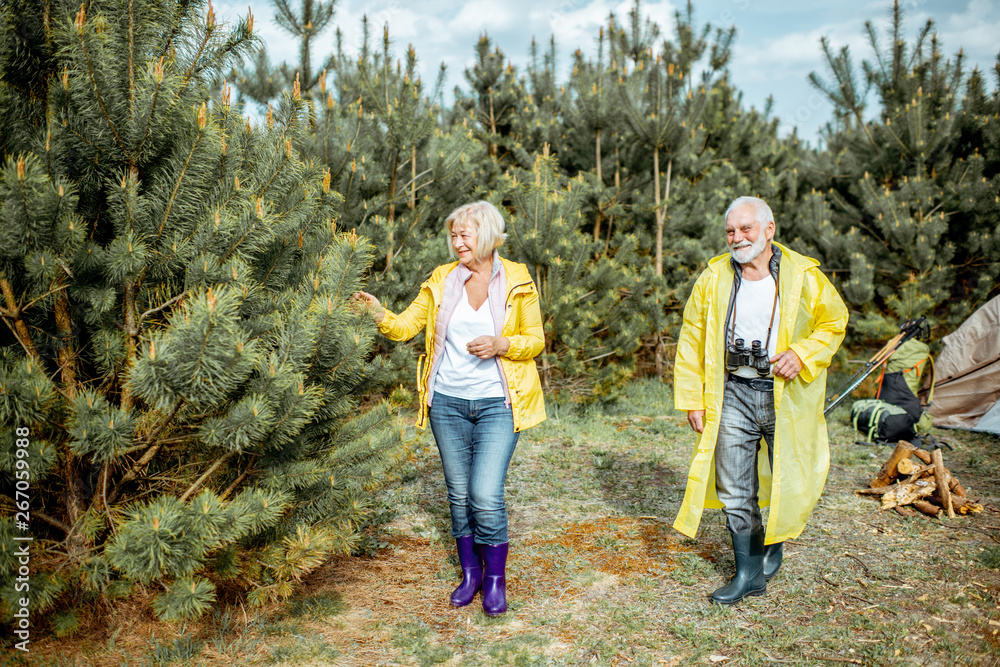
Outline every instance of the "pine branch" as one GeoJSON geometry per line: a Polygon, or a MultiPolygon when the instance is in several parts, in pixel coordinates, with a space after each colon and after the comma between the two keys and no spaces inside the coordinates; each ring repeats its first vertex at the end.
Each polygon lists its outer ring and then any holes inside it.
{"type": "Polygon", "coordinates": [[[37,359],[38,354],[35,348],[27,326],[21,315],[22,310],[18,305],[13,289],[7,277],[0,274],[0,286],[6,305],[6,310],[0,311],[6,324],[10,327],[16,338],[30,358],[37,359]],[[8,320],[14,321],[12,326],[8,320]]]}
{"type": "Polygon", "coordinates": [[[89,77],[92,84],[95,96],[102,113],[108,124],[123,155],[127,154],[126,146],[122,140],[114,123],[106,107],[98,86],[91,61],[88,53],[86,47],[83,28],[82,27],[77,30],[79,41],[89,77]]]}
{"type": "MultiPolygon", "coordinates": [[[[64,284],[55,288],[54,288],[30,301],[20,308],[20,312],[23,312],[29,309],[38,302],[47,297],[67,289],[70,285],[64,284]]],[[[0,313],[4,313],[3,309],[0,309],[0,313]]]]}
{"type": "Polygon", "coordinates": [[[164,442],[157,442],[158,436],[176,416],[185,402],[183,399],[180,399],[169,416],[162,421],[155,431],[151,434],[147,440],[148,443],[156,443],[149,447],[142,457],[135,463],[131,467],[115,486],[110,495],[110,502],[114,502],[117,498],[125,484],[137,478],[139,471],[149,463],[156,455],[162,446],[164,442]]]}
{"type": "Polygon", "coordinates": [[[186,502],[191,495],[225,462],[232,457],[235,452],[230,452],[215,461],[211,467],[207,470],[184,492],[180,498],[180,502],[186,502]]]}
{"type": "Polygon", "coordinates": [[[220,500],[225,500],[246,478],[250,473],[258,458],[255,454],[251,459],[246,468],[224,491],[220,496],[220,500]]]}
{"type": "Polygon", "coordinates": [[[188,295],[188,291],[186,291],[172,298],[158,307],[152,308],[143,313],[137,320],[137,327],[141,325],[146,318],[151,315],[161,311],[179,301],[188,295]]]}
{"type": "MultiPolygon", "coordinates": [[[[199,144],[205,133],[204,128],[200,128],[194,142],[192,142],[191,148],[181,170],[177,177],[177,180],[172,191],[162,220],[157,231],[157,241],[161,237],[184,178],[190,165],[192,159],[199,144]]],[[[143,270],[143,277],[147,271],[143,270]]],[[[140,279],[137,284],[141,283],[142,277],[140,279]]]]}
{"type": "Polygon", "coordinates": [[[31,512],[31,515],[40,519],[54,527],[59,529],[68,535],[72,530],[70,526],[56,519],[49,516],[48,515],[33,508],[31,512]]]}

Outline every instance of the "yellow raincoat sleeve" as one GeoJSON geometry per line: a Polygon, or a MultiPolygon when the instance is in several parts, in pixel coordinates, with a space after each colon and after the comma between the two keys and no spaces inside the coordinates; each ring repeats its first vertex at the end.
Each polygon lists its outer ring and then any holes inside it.
{"type": "Polygon", "coordinates": [[[705,271],[699,277],[685,306],[682,326],[677,346],[674,374],[675,409],[689,411],[706,409],[704,398],[705,369],[706,319],[708,306],[707,299],[707,285],[709,281],[709,272],[705,271]]]}
{"type": "Polygon", "coordinates": [[[829,366],[833,356],[845,336],[848,319],[848,311],[842,299],[827,277],[818,268],[814,267],[806,271],[803,292],[812,295],[811,313],[812,317],[811,334],[807,337],[789,345],[802,362],[803,366],[800,376],[804,382],[811,383],[818,377],[821,371],[829,366]]]}
{"type": "Polygon", "coordinates": [[[540,354],[544,347],[544,331],[540,312],[538,292],[532,282],[530,291],[514,299],[514,312],[511,320],[515,328],[515,333],[506,336],[510,342],[510,346],[504,357],[513,360],[531,360],[540,354]]]}
{"type": "Polygon", "coordinates": [[[424,328],[427,322],[428,311],[431,300],[431,292],[426,286],[422,286],[416,298],[403,312],[398,315],[386,310],[383,320],[378,324],[379,332],[394,341],[405,341],[411,339],[424,328]]]}

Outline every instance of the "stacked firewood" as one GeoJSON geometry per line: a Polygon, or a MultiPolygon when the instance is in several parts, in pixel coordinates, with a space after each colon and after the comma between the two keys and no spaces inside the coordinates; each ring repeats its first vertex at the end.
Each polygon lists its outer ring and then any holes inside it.
{"type": "Polygon", "coordinates": [[[881,496],[882,510],[893,509],[907,513],[903,506],[910,506],[927,515],[936,517],[944,511],[950,519],[960,514],[980,513],[984,506],[970,500],[966,490],[944,465],[941,449],[930,452],[917,448],[905,441],[900,441],[890,457],[870,484],[870,488],[858,490],[857,494],[881,496]]]}

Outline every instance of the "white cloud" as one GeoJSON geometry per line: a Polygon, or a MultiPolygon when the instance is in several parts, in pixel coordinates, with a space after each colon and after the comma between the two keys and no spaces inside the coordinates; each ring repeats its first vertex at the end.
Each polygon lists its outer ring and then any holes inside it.
{"type": "Polygon", "coordinates": [[[449,28],[457,33],[475,31],[498,32],[517,27],[520,12],[517,11],[516,3],[508,2],[500,3],[489,0],[474,0],[471,2],[465,3],[449,23],[449,28]]]}
{"type": "Polygon", "coordinates": [[[992,67],[1000,50],[1000,41],[997,36],[1000,35],[1000,9],[995,2],[988,0],[971,0],[964,13],[948,16],[938,24],[939,36],[948,55],[955,54],[960,47],[968,59],[969,70],[978,65],[981,71],[992,67]]]}
{"type": "Polygon", "coordinates": [[[829,24],[807,31],[790,33],[758,43],[745,40],[735,44],[731,69],[742,76],[754,81],[769,81],[778,76],[795,74],[804,77],[811,71],[825,69],[825,59],[820,42],[821,38],[826,36],[832,52],[838,53],[843,46],[848,46],[856,65],[865,55],[866,39],[858,30],[854,22],[838,24],[829,24]]]}

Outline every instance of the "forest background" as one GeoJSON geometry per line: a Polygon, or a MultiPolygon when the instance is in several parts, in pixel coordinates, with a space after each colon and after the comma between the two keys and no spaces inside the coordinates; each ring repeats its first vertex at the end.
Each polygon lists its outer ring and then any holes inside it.
{"type": "MultiPolygon", "coordinates": [[[[626,16],[609,16],[592,52],[577,52],[568,80],[556,76],[554,44],[533,47],[530,66],[519,70],[485,34],[451,104],[444,105],[441,87],[417,76],[417,48],[399,49],[386,29],[363,22],[359,50],[347,52],[340,32],[330,55],[314,39],[333,19],[334,2],[276,0],[278,21],[301,45],[299,62],[274,66],[259,47],[251,15],[224,27],[208,3],[142,0],[85,2],[5,2],[0,64],[2,176],[0,383],[4,488],[31,481],[31,527],[38,549],[30,605],[57,634],[74,632],[82,608],[144,587],[159,590],[153,606],[165,620],[198,617],[219,598],[244,595],[261,604],[285,597],[330,554],[363,550],[380,483],[399,463],[401,435],[393,412],[415,400],[410,389],[420,341],[390,346],[345,300],[362,286],[395,311],[407,305],[433,267],[448,260],[442,220],[457,205],[486,198],[508,214],[505,256],[528,265],[539,290],[547,343],[538,360],[546,392],[581,402],[612,401],[627,379],[648,374],[667,379],[681,311],[692,283],[709,258],[725,251],[721,213],[738,194],[763,196],[775,211],[778,241],[818,259],[851,308],[849,346],[891,336],[900,321],[925,315],[942,335],[998,291],[1000,268],[1000,60],[991,72],[967,71],[960,52],[938,42],[932,23],[909,28],[897,4],[887,31],[866,23],[870,49],[861,57],[823,42],[829,70],[810,79],[835,107],[820,149],[778,132],[778,118],[745,105],[727,70],[736,31],[699,24],[689,4],[665,35],[636,2],[626,16]]],[[[8,560],[24,530],[13,518],[19,499],[5,495],[0,531],[8,560]]],[[[18,608],[13,562],[1,569],[3,613],[9,620],[18,608]]]]}

